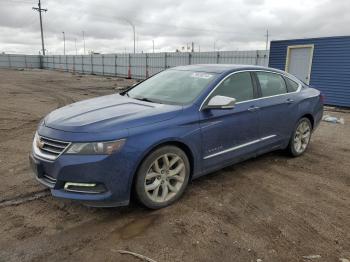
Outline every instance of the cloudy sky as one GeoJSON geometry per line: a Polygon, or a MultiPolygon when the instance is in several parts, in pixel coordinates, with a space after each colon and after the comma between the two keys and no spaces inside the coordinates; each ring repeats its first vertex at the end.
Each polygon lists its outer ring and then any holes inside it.
{"type": "MultiPolygon", "coordinates": [[[[66,36],[66,53],[75,55],[75,40],[78,54],[83,54],[83,42],[82,31],[85,31],[86,52],[91,50],[101,53],[132,52],[133,46],[133,39],[132,28],[126,20],[132,21],[136,28],[136,52],[152,52],[154,40],[155,52],[162,51],[172,52],[192,42],[195,42],[195,51],[204,51],[221,50],[246,50],[265,49],[265,36],[267,27],[272,40],[282,39],[345,35],[350,35],[350,0],[184,0],[149,0],[145,1],[127,0],[42,0],[42,8],[47,8],[48,12],[43,14],[44,33],[46,48],[49,54],[63,54],[63,30],[66,36]]],[[[37,0],[0,0],[0,52],[13,53],[26,53],[37,54],[41,48],[39,20],[38,13],[32,10],[32,6],[37,6],[37,0]]]]}

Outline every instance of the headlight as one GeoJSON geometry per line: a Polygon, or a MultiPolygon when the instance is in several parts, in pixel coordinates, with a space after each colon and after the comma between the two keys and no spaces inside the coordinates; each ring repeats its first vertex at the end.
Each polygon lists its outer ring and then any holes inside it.
{"type": "Polygon", "coordinates": [[[122,148],[125,143],[125,139],[121,139],[123,140],[112,141],[102,142],[82,143],[72,143],[71,145],[66,152],[68,154],[92,154],[90,155],[97,154],[104,154],[108,155],[118,151],[122,148]]]}

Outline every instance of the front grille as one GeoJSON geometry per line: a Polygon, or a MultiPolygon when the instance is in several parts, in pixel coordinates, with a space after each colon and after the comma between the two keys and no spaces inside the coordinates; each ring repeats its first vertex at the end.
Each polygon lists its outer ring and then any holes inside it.
{"type": "Polygon", "coordinates": [[[34,153],[39,157],[45,159],[51,160],[55,160],[58,156],[64,152],[70,144],[69,142],[55,140],[49,138],[36,135],[34,139],[33,146],[34,153]]]}

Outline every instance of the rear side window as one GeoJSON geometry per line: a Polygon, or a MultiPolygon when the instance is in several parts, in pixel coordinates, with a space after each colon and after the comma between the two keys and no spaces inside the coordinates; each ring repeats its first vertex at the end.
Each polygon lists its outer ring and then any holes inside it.
{"type": "Polygon", "coordinates": [[[292,80],[287,77],[285,77],[285,79],[288,89],[289,92],[294,92],[298,90],[299,84],[292,80]]]}
{"type": "Polygon", "coordinates": [[[230,76],[223,81],[215,90],[211,96],[212,97],[216,95],[227,96],[233,98],[235,98],[237,102],[249,100],[254,98],[254,90],[250,73],[248,72],[243,72],[241,73],[237,73],[230,76]]]}
{"type": "Polygon", "coordinates": [[[265,72],[256,72],[257,77],[260,84],[262,95],[264,97],[282,94],[287,93],[287,90],[285,82],[282,76],[278,74],[271,73],[265,72]]]}

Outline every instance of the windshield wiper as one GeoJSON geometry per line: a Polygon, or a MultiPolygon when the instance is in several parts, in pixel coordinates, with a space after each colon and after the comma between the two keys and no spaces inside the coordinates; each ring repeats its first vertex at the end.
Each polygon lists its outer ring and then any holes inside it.
{"type": "Polygon", "coordinates": [[[132,97],[132,98],[142,101],[154,103],[158,103],[161,104],[161,102],[157,101],[144,97],[132,97]]]}
{"type": "Polygon", "coordinates": [[[158,104],[162,104],[162,103],[156,100],[150,99],[146,97],[139,97],[135,96],[137,97],[131,97],[131,98],[142,101],[154,103],[158,104]]]}

